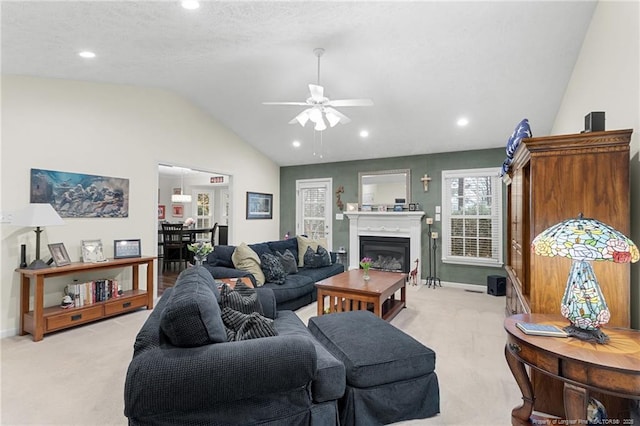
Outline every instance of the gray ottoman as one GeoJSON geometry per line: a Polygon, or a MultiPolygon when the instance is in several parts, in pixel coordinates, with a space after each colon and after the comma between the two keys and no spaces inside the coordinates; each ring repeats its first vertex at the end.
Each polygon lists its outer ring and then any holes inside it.
{"type": "Polygon", "coordinates": [[[405,420],[430,417],[439,413],[439,388],[435,368],[435,353],[408,335],[368,311],[351,311],[310,318],[308,328],[320,343],[338,359],[344,363],[346,370],[346,391],[339,403],[341,425],[375,425],[392,423],[405,420]]]}

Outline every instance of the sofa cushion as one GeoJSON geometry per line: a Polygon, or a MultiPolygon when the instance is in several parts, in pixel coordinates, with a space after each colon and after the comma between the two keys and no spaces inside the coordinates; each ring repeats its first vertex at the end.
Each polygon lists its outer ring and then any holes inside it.
{"type": "Polygon", "coordinates": [[[315,282],[308,276],[297,274],[291,274],[286,276],[284,284],[279,284],[268,283],[265,285],[273,291],[276,301],[277,306],[284,302],[302,297],[313,292],[315,288],[315,282]]]}
{"type": "Polygon", "coordinates": [[[411,379],[434,372],[435,368],[435,353],[410,336],[368,311],[351,311],[310,318],[308,327],[311,333],[337,358],[345,364],[347,384],[360,388],[366,388],[411,379]],[[384,342],[385,351],[375,350],[381,347],[379,342],[384,342]]]}
{"type": "Polygon", "coordinates": [[[273,254],[273,252],[268,244],[269,243],[263,242],[265,243],[259,243],[251,244],[247,245],[260,257],[264,254],[273,254]]]}
{"type": "Polygon", "coordinates": [[[308,247],[311,247],[315,251],[316,251],[320,241],[313,240],[307,237],[303,236],[297,236],[296,238],[298,242],[298,266],[303,268],[304,264],[304,256],[306,252],[308,247]]]}
{"type": "Polygon", "coordinates": [[[339,263],[335,263],[325,267],[319,268],[300,268],[296,275],[300,276],[304,276],[311,280],[314,283],[338,274],[344,272],[344,265],[339,263]]]}
{"type": "Polygon", "coordinates": [[[265,253],[260,256],[261,262],[261,267],[265,277],[265,282],[272,282],[278,284],[284,283],[287,274],[284,268],[282,263],[277,256],[267,253],[265,253]]]}
{"type": "Polygon", "coordinates": [[[220,297],[220,305],[222,312],[221,316],[225,327],[228,341],[237,341],[246,340],[263,337],[268,337],[277,335],[273,325],[273,320],[262,315],[263,311],[256,289],[247,286],[241,282],[237,282],[233,290],[229,285],[222,286],[220,297]]]}
{"type": "Polygon", "coordinates": [[[254,277],[258,286],[262,285],[265,281],[265,277],[261,269],[260,263],[260,259],[257,253],[253,250],[245,243],[242,243],[235,248],[232,257],[232,261],[236,268],[245,271],[250,272],[254,277]]]}
{"type": "Polygon", "coordinates": [[[298,243],[296,238],[289,238],[289,239],[273,241],[267,243],[274,253],[277,252],[284,253],[287,249],[293,254],[295,258],[297,264],[298,256],[298,243]]]}
{"type": "Polygon", "coordinates": [[[171,345],[181,347],[192,347],[227,341],[227,336],[221,316],[221,312],[214,293],[203,277],[203,271],[213,280],[210,274],[203,268],[189,268],[181,273],[161,315],[160,322],[160,327],[165,337],[171,345]]]}
{"type": "Polygon", "coordinates": [[[279,259],[284,269],[286,274],[290,274],[298,272],[297,260],[293,254],[288,248],[282,253],[275,251],[276,255],[279,259]]]}
{"type": "Polygon", "coordinates": [[[316,252],[309,246],[306,251],[304,257],[304,267],[313,268],[318,268],[331,265],[331,259],[329,253],[320,245],[318,245],[316,252]]]}
{"type": "Polygon", "coordinates": [[[232,256],[235,250],[235,246],[219,245],[220,246],[215,246],[214,251],[207,256],[207,262],[212,266],[219,266],[223,267],[234,268],[234,265],[232,260],[232,256]]]}

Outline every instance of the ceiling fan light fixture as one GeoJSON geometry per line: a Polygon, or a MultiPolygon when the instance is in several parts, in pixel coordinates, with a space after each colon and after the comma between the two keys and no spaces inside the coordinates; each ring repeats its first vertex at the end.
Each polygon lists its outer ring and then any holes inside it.
{"type": "Polygon", "coordinates": [[[322,131],[326,129],[327,127],[325,122],[321,115],[319,121],[317,121],[315,127],[313,128],[317,131],[322,131]]]}
{"type": "Polygon", "coordinates": [[[305,110],[303,111],[295,117],[295,120],[303,127],[304,127],[309,119],[309,115],[308,110],[305,110]]]}
{"type": "Polygon", "coordinates": [[[336,125],[340,122],[340,117],[330,111],[329,111],[325,113],[325,116],[327,120],[329,123],[330,127],[334,127],[336,125]]]}
{"type": "Polygon", "coordinates": [[[317,124],[321,121],[322,121],[322,113],[320,109],[316,107],[313,107],[309,112],[309,117],[311,121],[317,124]]]}

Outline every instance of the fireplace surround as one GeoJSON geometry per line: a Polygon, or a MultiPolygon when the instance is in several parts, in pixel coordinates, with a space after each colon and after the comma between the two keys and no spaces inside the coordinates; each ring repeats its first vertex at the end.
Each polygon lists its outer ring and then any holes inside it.
{"type": "MultiPolygon", "coordinates": [[[[411,268],[417,258],[423,264],[421,257],[422,238],[422,219],[424,215],[423,211],[380,212],[364,212],[358,211],[345,213],[349,220],[349,269],[358,269],[360,259],[364,256],[360,252],[360,237],[393,237],[409,239],[409,259],[404,259],[409,264],[404,268],[411,268]]],[[[420,267],[417,274],[420,279],[420,267]]]]}

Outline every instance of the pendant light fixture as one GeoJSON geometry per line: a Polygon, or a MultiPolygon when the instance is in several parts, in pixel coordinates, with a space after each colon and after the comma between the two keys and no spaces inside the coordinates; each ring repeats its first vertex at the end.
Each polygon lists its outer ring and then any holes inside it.
{"type": "Polygon", "coordinates": [[[171,197],[171,201],[174,203],[189,203],[193,200],[192,199],[191,195],[185,194],[184,193],[184,175],[185,169],[181,169],[181,181],[180,194],[173,194],[171,197]]]}

